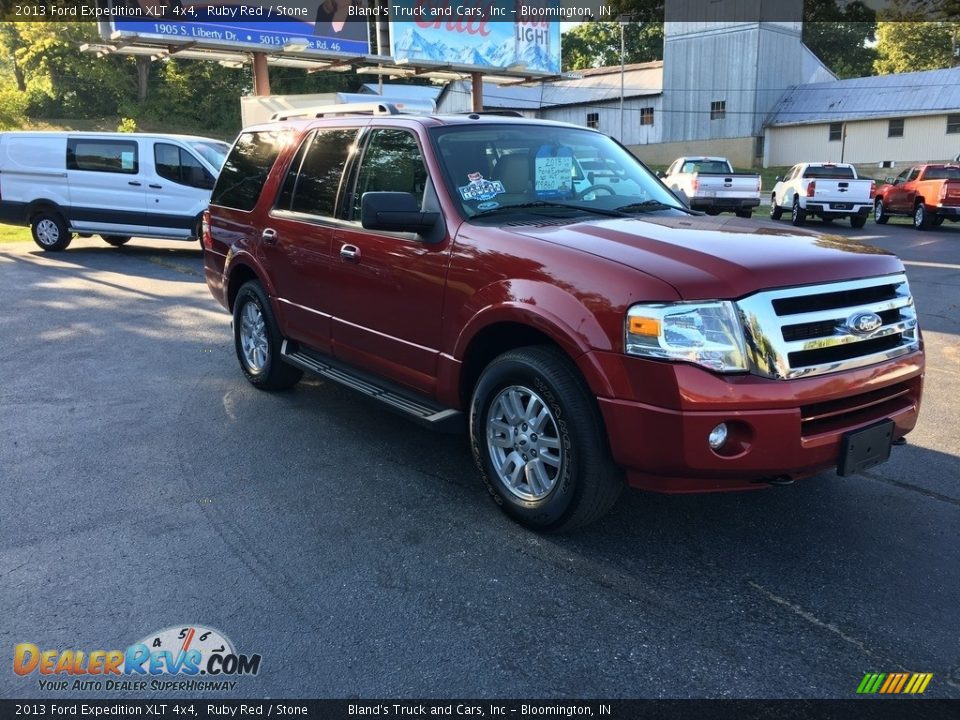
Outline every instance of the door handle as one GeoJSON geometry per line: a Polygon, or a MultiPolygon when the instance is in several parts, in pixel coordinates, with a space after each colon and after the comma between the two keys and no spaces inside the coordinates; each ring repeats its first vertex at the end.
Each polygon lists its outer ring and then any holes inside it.
{"type": "Polygon", "coordinates": [[[340,255],[343,260],[356,263],[360,261],[360,249],[352,245],[346,244],[341,247],[340,255]]]}
{"type": "Polygon", "coordinates": [[[278,236],[277,231],[271,228],[267,228],[262,231],[261,238],[265,243],[274,244],[277,240],[278,236]]]}
{"type": "Polygon", "coordinates": [[[158,184],[150,184],[149,187],[155,189],[162,189],[162,186],[158,184]]]}
{"type": "Polygon", "coordinates": [[[132,186],[137,186],[137,187],[141,186],[141,182],[137,181],[128,181],[128,184],[132,186]]]}

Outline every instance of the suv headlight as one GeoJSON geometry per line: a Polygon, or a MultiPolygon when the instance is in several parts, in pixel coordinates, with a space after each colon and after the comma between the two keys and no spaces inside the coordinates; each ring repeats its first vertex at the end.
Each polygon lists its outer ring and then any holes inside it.
{"type": "Polygon", "coordinates": [[[629,354],[669,360],[691,362],[717,372],[742,372],[748,370],[744,337],[734,304],[728,301],[634,305],[628,310],[625,322],[625,352],[629,354]]]}

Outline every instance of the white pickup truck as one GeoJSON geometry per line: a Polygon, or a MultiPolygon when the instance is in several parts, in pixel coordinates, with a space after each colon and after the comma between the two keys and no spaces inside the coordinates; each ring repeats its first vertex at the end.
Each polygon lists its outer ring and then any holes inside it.
{"type": "Polygon", "coordinates": [[[761,180],[758,174],[736,173],[727,159],[722,157],[688,156],[677,158],[662,177],[663,182],[677,194],[682,194],[691,208],[715,215],[725,211],[732,211],[739,217],[749,218],[760,202],[761,180]]]}
{"type": "Polygon", "coordinates": [[[770,198],[771,202],[770,217],[775,220],[780,219],[784,210],[789,207],[793,226],[802,226],[809,216],[818,216],[827,222],[837,218],[849,217],[852,228],[862,228],[873,207],[876,185],[872,179],[859,179],[853,165],[838,163],[802,163],[794,166],[783,178],[778,178],[770,198]]]}

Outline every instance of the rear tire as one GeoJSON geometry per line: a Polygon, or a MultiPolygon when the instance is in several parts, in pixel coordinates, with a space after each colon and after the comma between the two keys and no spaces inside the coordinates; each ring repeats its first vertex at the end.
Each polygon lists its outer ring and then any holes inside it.
{"type": "Polygon", "coordinates": [[[567,530],[594,522],[611,508],[623,488],[622,472],[612,462],[597,402],[576,367],[559,349],[548,346],[534,346],[508,351],[491,362],[483,372],[473,392],[470,413],[471,448],[482,479],[495,502],[513,519],[531,529],[542,531],[567,530]]]}
{"type": "Polygon", "coordinates": [[[799,227],[804,225],[806,221],[807,213],[799,204],[799,200],[796,196],[793,201],[791,217],[791,221],[793,225],[799,227]]]}
{"type": "Polygon", "coordinates": [[[738,211],[735,211],[735,215],[739,218],[747,219],[751,218],[753,213],[752,210],[742,210],[738,211]]]}
{"type": "Polygon", "coordinates": [[[882,200],[878,198],[875,202],[874,213],[874,221],[878,224],[887,224],[889,217],[885,210],[885,208],[882,200]]]}
{"type": "Polygon", "coordinates": [[[127,243],[132,238],[129,236],[105,235],[101,235],[101,237],[104,241],[110,245],[115,247],[119,247],[127,243]]]}
{"type": "Polygon", "coordinates": [[[944,221],[944,217],[942,216],[935,216],[933,220],[932,221],[932,226],[934,227],[938,227],[942,225],[944,221]]]}
{"type": "Polygon", "coordinates": [[[291,387],[299,381],[304,372],[282,361],[280,351],[283,340],[266,294],[258,281],[250,280],[241,287],[235,300],[233,329],[235,350],[243,373],[254,387],[265,390],[279,390],[291,387]]]}
{"type": "Polygon", "coordinates": [[[855,215],[850,217],[850,223],[852,228],[857,229],[862,229],[865,225],[867,220],[866,216],[855,215]]]}
{"type": "Polygon", "coordinates": [[[60,214],[54,211],[43,211],[31,217],[31,230],[34,241],[42,250],[52,252],[61,251],[67,248],[72,239],[67,223],[60,214]]]}

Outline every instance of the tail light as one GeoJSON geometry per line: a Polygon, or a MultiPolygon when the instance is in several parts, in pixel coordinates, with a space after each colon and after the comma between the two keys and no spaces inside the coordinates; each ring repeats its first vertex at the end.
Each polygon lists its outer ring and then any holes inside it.
{"type": "Polygon", "coordinates": [[[696,177],[692,181],[692,190],[695,194],[698,190],[699,186],[699,181],[696,177]]]}
{"type": "Polygon", "coordinates": [[[945,181],[941,186],[939,195],[939,199],[942,201],[947,197],[949,184],[945,181]]]}
{"type": "Polygon", "coordinates": [[[203,212],[202,221],[202,240],[205,248],[212,249],[212,236],[210,230],[210,218],[209,209],[203,212]]]}
{"type": "Polygon", "coordinates": [[[757,192],[760,193],[762,188],[762,182],[760,177],[758,175],[757,184],[757,192]]]}
{"type": "Polygon", "coordinates": [[[873,200],[876,196],[877,187],[875,182],[871,182],[870,190],[869,195],[869,199],[873,200]]]}
{"type": "Polygon", "coordinates": [[[815,192],[816,182],[812,180],[808,185],[806,189],[806,197],[810,198],[814,196],[815,192]]]}

